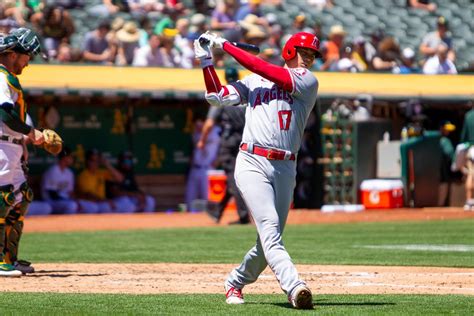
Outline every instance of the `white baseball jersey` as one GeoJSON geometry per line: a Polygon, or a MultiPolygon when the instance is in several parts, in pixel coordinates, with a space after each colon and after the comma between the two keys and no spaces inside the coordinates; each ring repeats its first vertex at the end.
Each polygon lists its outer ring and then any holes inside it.
{"type": "Polygon", "coordinates": [[[70,193],[74,191],[74,175],[72,171],[68,168],[62,170],[57,163],[48,169],[43,176],[42,183],[42,195],[43,199],[48,200],[50,199],[49,195],[47,191],[51,190],[57,192],[59,197],[63,199],[71,199],[70,193]]]}
{"type": "Polygon", "coordinates": [[[274,83],[256,74],[252,74],[233,84],[240,96],[239,103],[248,104],[246,112],[246,122],[243,134],[242,143],[253,143],[265,147],[281,149],[297,153],[300,147],[302,138],[308,117],[316,102],[318,87],[318,82],[315,76],[308,70],[304,68],[290,68],[289,70],[293,83],[294,89],[292,93],[285,91],[274,83]]]}
{"type": "MultiPolygon", "coordinates": [[[[16,88],[9,84],[9,82],[7,78],[7,74],[1,71],[0,72],[0,106],[5,103],[15,104],[13,106],[19,106],[17,102],[19,98],[19,92],[16,88]]],[[[0,120],[0,135],[7,135],[12,136],[19,139],[23,138],[23,134],[12,130],[2,122],[0,120]]]]}
{"type": "MultiPolygon", "coordinates": [[[[13,184],[16,190],[23,182],[26,181],[24,173],[21,167],[21,158],[23,154],[23,146],[20,144],[16,144],[6,141],[0,141],[0,186],[4,185],[13,184]]],[[[21,114],[26,115],[24,108],[25,105],[23,100],[21,87],[16,77],[11,74],[2,66],[0,66],[0,106],[6,103],[14,104],[14,111],[21,114]]],[[[0,119],[0,135],[4,135],[11,136],[16,139],[22,139],[24,135],[11,129],[4,123],[0,119]]],[[[17,195],[17,202],[21,199],[21,195],[17,195]]]]}

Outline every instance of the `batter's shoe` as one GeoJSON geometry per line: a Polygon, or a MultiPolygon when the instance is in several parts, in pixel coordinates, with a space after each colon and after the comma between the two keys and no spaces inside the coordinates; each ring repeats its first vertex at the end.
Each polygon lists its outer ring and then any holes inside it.
{"type": "Polygon", "coordinates": [[[297,309],[313,309],[312,293],[308,287],[304,285],[300,285],[293,291],[293,295],[288,297],[289,300],[293,307],[297,309]]]}
{"type": "Polygon", "coordinates": [[[22,273],[21,271],[15,269],[13,265],[5,263],[6,262],[0,262],[0,277],[19,277],[23,274],[22,273]]]}
{"type": "Polygon", "coordinates": [[[244,300],[242,292],[242,290],[229,286],[226,283],[225,287],[226,293],[226,303],[229,304],[233,305],[234,304],[244,304],[244,300]]]}
{"type": "Polygon", "coordinates": [[[22,273],[23,274],[34,273],[35,271],[34,267],[31,266],[31,263],[25,260],[18,260],[13,265],[15,269],[21,271],[22,273]]]}

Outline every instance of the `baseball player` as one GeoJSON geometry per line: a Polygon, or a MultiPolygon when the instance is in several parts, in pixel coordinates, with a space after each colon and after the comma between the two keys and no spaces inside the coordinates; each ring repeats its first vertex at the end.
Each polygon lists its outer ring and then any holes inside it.
{"type": "Polygon", "coordinates": [[[299,32],[290,37],[283,48],[282,56],[285,61],[285,67],[270,64],[236,47],[225,39],[210,33],[203,34],[194,42],[196,58],[200,60],[206,86],[206,99],[212,105],[229,106],[247,103],[244,132],[235,168],[235,180],[255,222],[258,234],[256,244],[245,256],[241,265],[233,270],[225,282],[226,300],[228,304],[244,304],[242,290],[245,285],[255,282],[260,274],[268,264],[275,274],[280,286],[293,306],[300,309],[309,309],[313,307],[311,291],[299,277],[295,267],[283,244],[282,235],[287,218],[295,184],[296,168],[296,154],[300,146],[306,122],[317,98],[318,82],[314,75],[308,70],[312,65],[316,57],[320,57],[318,38],[311,33],[299,32]],[[230,85],[222,86],[213,66],[211,48],[221,48],[243,66],[254,73],[230,85]]]}
{"type": "MultiPolygon", "coordinates": [[[[202,148],[206,143],[207,137],[214,126],[220,126],[221,130],[220,139],[220,144],[218,158],[219,164],[225,172],[227,177],[225,194],[221,201],[214,204],[210,204],[206,210],[209,216],[217,223],[219,222],[227,205],[233,196],[235,199],[239,220],[229,223],[232,224],[246,224],[250,223],[250,218],[248,209],[235,183],[234,173],[236,158],[242,138],[242,135],[245,122],[245,106],[238,106],[226,107],[212,106],[209,110],[197,147],[202,148]]],[[[238,69],[234,68],[226,68],[225,73],[226,84],[229,84],[239,79],[238,69]]]]}
{"type": "Polygon", "coordinates": [[[40,41],[33,31],[26,28],[21,28],[10,32],[6,37],[0,37],[0,237],[0,276],[21,276],[22,272],[15,268],[17,251],[23,225],[23,220],[26,214],[29,203],[33,200],[32,191],[27,184],[25,175],[21,165],[21,160],[24,153],[24,143],[26,139],[35,145],[40,145],[45,141],[42,132],[26,124],[26,108],[22,88],[17,77],[27,65],[32,57],[40,53],[40,41]]]}
{"type": "Polygon", "coordinates": [[[219,131],[217,127],[212,128],[205,144],[201,147],[197,147],[197,144],[201,136],[202,128],[204,122],[200,118],[195,121],[195,129],[192,136],[192,140],[194,148],[192,155],[190,170],[188,176],[185,195],[187,210],[191,212],[201,211],[202,209],[195,202],[201,200],[203,201],[208,199],[208,180],[207,173],[216,159],[219,147],[219,131]]]}

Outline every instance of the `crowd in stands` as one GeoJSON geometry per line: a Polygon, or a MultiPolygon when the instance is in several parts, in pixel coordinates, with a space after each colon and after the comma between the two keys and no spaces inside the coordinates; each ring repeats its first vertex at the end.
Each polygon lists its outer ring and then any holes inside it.
{"type": "MultiPolygon", "coordinates": [[[[446,17],[439,16],[431,32],[427,33],[417,47],[401,47],[397,38],[386,35],[383,29],[376,28],[353,38],[349,36],[343,26],[336,22],[324,33],[321,23],[301,13],[295,16],[291,27],[283,28],[275,13],[264,13],[262,6],[282,6],[285,0],[195,0],[191,1],[175,0],[101,0],[94,1],[78,0],[4,0],[0,5],[0,33],[21,26],[31,26],[42,36],[44,49],[52,63],[72,63],[79,62],[123,66],[147,66],[189,68],[197,67],[192,48],[193,41],[202,33],[208,30],[219,33],[230,41],[240,41],[258,45],[261,49],[260,57],[273,63],[284,64],[280,54],[282,46],[290,35],[300,31],[315,33],[321,39],[323,58],[315,63],[313,70],[349,72],[379,71],[398,73],[454,74],[458,72],[456,68],[456,50],[446,17]],[[95,27],[88,28],[88,32],[79,36],[75,25],[86,23],[74,19],[70,11],[79,9],[96,18],[95,27]]],[[[428,1],[407,0],[406,6],[436,15],[437,5],[428,1]]],[[[309,10],[330,10],[338,5],[338,1],[322,0],[306,0],[309,10]]],[[[235,66],[231,58],[227,58],[223,52],[215,52],[215,63],[218,67],[235,66]]]]}

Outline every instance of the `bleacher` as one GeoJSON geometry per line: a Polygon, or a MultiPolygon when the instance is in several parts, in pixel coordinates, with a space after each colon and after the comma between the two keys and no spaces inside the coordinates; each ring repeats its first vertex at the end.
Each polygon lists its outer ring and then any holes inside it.
{"type": "MultiPolygon", "coordinates": [[[[370,32],[378,28],[383,29],[386,34],[394,37],[399,41],[401,48],[410,47],[417,51],[423,37],[429,32],[435,30],[436,18],[441,15],[448,20],[450,30],[453,36],[454,44],[457,55],[456,66],[460,69],[467,68],[474,60],[474,4],[469,0],[438,0],[434,2],[439,6],[435,13],[431,13],[418,9],[405,8],[406,0],[335,0],[333,8],[320,11],[309,7],[306,0],[284,0],[282,6],[273,6],[266,4],[262,5],[262,9],[265,14],[274,12],[284,29],[290,27],[295,16],[302,13],[307,16],[308,26],[318,21],[323,25],[323,33],[327,33],[332,25],[339,24],[343,25],[348,34],[348,41],[360,35],[368,36],[370,32]]],[[[99,19],[89,14],[89,10],[92,6],[100,4],[102,0],[85,0],[86,6],[80,9],[69,10],[75,21],[76,31],[72,38],[72,46],[80,47],[85,33],[96,26],[99,19]]],[[[165,16],[161,13],[153,13],[149,17],[153,24],[165,16]]],[[[114,16],[120,16],[127,20],[133,19],[130,14],[121,12],[114,16]]],[[[187,7],[193,9],[193,0],[181,0],[187,7]]],[[[190,15],[194,12],[191,10],[190,15]]]]}

